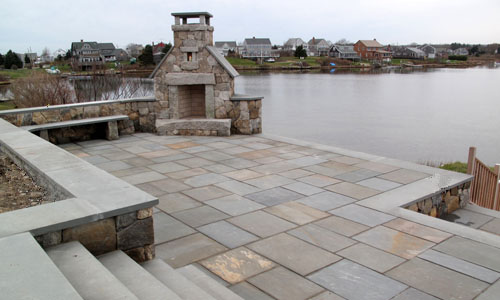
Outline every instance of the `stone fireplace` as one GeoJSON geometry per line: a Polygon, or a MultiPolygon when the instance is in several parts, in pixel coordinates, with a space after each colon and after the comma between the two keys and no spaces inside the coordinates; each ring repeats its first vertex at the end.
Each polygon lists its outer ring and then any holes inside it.
{"type": "Polygon", "coordinates": [[[263,97],[258,97],[234,94],[234,80],[239,74],[232,66],[218,51],[213,45],[213,33],[214,29],[210,24],[211,14],[204,12],[194,12],[190,13],[173,13],[175,24],[171,26],[174,34],[174,45],[158,65],[152,74],[155,86],[155,96],[157,100],[156,115],[156,131],[160,134],[177,135],[217,135],[226,136],[232,133],[249,134],[261,132],[261,102],[263,97]],[[197,19],[194,23],[187,20],[197,19]]]}

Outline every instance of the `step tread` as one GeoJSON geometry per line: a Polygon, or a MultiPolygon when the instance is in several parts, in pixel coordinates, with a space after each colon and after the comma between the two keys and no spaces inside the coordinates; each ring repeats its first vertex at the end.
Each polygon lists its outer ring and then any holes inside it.
{"type": "Polygon", "coordinates": [[[212,296],[217,299],[224,300],[245,300],[224,286],[219,283],[215,280],[196,267],[192,265],[187,265],[176,270],[200,287],[212,296]]]}
{"type": "Polygon", "coordinates": [[[0,238],[0,288],[1,294],[0,298],[5,299],[29,299],[52,300],[83,300],[78,293],[48,256],[36,241],[30,233],[22,233],[2,238],[0,238]]]}
{"type": "Polygon", "coordinates": [[[184,300],[213,300],[217,299],[211,296],[201,288],[179,273],[161,259],[156,259],[142,263],[142,266],[164,284],[171,289],[184,300]]]}
{"type": "Polygon", "coordinates": [[[181,298],[133,260],[123,252],[118,250],[99,256],[98,259],[101,263],[133,293],[141,300],[159,300],[166,299],[175,300],[181,300],[181,298]]]}
{"type": "Polygon", "coordinates": [[[62,272],[73,286],[83,298],[87,300],[113,299],[128,300],[138,300],[138,298],[132,293],[86,249],[80,243],[75,241],[58,245],[47,249],[47,253],[52,260],[62,272]]]}

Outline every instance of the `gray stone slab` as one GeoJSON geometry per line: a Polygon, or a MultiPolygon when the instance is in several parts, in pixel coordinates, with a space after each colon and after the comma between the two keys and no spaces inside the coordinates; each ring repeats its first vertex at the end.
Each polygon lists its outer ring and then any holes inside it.
{"type": "Polygon", "coordinates": [[[266,174],[272,174],[279,173],[291,170],[297,168],[297,165],[290,163],[286,161],[279,161],[281,162],[277,162],[263,165],[255,167],[252,167],[251,170],[261,173],[266,174]]]}
{"type": "Polygon", "coordinates": [[[493,217],[474,212],[464,209],[459,209],[445,216],[444,219],[453,222],[474,228],[478,228],[482,226],[493,219],[493,217]]]}
{"type": "Polygon", "coordinates": [[[74,242],[64,243],[47,249],[46,252],[52,260],[78,293],[85,299],[123,299],[138,300],[138,298],[128,290],[126,286],[122,283],[107,269],[89,252],[78,242],[74,242]]]}
{"type": "Polygon", "coordinates": [[[80,157],[84,160],[90,163],[95,165],[107,162],[111,161],[110,160],[99,155],[91,155],[93,156],[80,157]]]}
{"type": "Polygon", "coordinates": [[[295,202],[287,202],[282,204],[266,208],[265,211],[270,213],[281,218],[297,224],[301,225],[312,222],[316,220],[330,216],[330,215],[319,210],[312,208],[301,203],[295,202]]]}
{"type": "Polygon", "coordinates": [[[500,295],[500,281],[497,281],[496,283],[492,285],[485,291],[476,298],[476,300],[497,300],[499,295],[500,295]]]}
{"type": "Polygon", "coordinates": [[[339,169],[335,169],[320,165],[311,165],[313,166],[304,167],[303,169],[308,171],[326,176],[331,177],[337,176],[337,175],[345,173],[350,171],[347,171],[339,169]]]}
{"type": "Polygon", "coordinates": [[[367,162],[363,160],[358,158],[347,156],[340,156],[332,158],[332,162],[333,161],[349,165],[358,164],[365,162],[367,162]]]}
{"type": "Polygon", "coordinates": [[[255,286],[276,298],[277,299],[299,300],[306,299],[319,293],[324,290],[320,286],[282,267],[276,268],[251,278],[248,281],[255,286]]]}
{"type": "Polygon", "coordinates": [[[172,213],[201,206],[203,204],[189,197],[179,193],[168,193],[159,197],[159,203],[156,207],[167,213],[172,213]]]}
{"type": "Polygon", "coordinates": [[[472,299],[488,286],[488,284],[475,279],[418,258],[408,261],[386,273],[386,275],[427,293],[442,299],[472,299]]]}
{"type": "Polygon", "coordinates": [[[240,247],[215,256],[202,261],[201,264],[210,271],[229,283],[234,284],[241,282],[250,277],[268,270],[274,267],[276,265],[271,261],[244,247],[240,247]]]}
{"type": "MultiPolygon", "coordinates": [[[[284,176],[288,178],[294,179],[303,178],[307,176],[312,176],[315,174],[312,172],[301,169],[295,169],[293,170],[287,171],[280,173],[279,174],[279,175],[284,176]]],[[[309,182],[308,182],[308,183],[312,184],[309,182]]]]}
{"type": "Polygon", "coordinates": [[[341,251],[337,252],[337,254],[346,258],[352,261],[365,266],[378,272],[383,273],[406,261],[402,258],[377,249],[362,243],[358,243],[354,245],[341,251]]]}
{"type": "Polygon", "coordinates": [[[190,154],[194,154],[206,151],[210,151],[214,149],[213,148],[205,146],[195,146],[197,147],[192,147],[181,149],[182,151],[190,154]]]}
{"type": "Polygon", "coordinates": [[[236,216],[239,215],[260,209],[265,208],[265,206],[253,201],[238,195],[234,194],[220,198],[207,201],[205,203],[211,206],[232,216],[236,216]]]}
{"type": "Polygon", "coordinates": [[[214,222],[230,217],[228,215],[221,212],[207,205],[202,206],[177,212],[172,214],[172,216],[193,227],[197,227],[214,222]]]}
{"type": "Polygon", "coordinates": [[[232,178],[236,180],[243,181],[259,177],[263,176],[263,174],[253,171],[246,169],[239,169],[241,170],[237,170],[223,174],[225,176],[232,178]]]}
{"type": "Polygon", "coordinates": [[[202,168],[196,168],[192,169],[189,169],[187,170],[170,173],[168,173],[168,177],[179,180],[194,176],[195,176],[208,173],[208,171],[202,168]]]}
{"type": "Polygon", "coordinates": [[[289,190],[279,187],[247,195],[246,197],[252,200],[267,206],[271,206],[279,204],[286,202],[293,201],[302,198],[303,196],[299,194],[289,190]]]}
{"type": "Polygon", "coordinates": [[[341,181],[330,177],[318,174],[300,178],[297,180],[318,187],[323,187],[341,182],[341,181]]]}
{"type": "Polygon", "coordinates": [[[191,168],[195,168],[211,165],[213,164],[213,162],[199,157],[196,157],[192,158],[185,159],[179,160],[178,160],[175,162],[191,168]]]}
{"type": "Polygon", "coordinates": [[[393,166],[376,162],[368,161],[369,162],[364,162],[356,164],[354,165],[357,167],[363,168],[382,173],[386,173],[400,169],[397,167],[393,166]]]}
{"type": "Polygon", "coordinates": [[[206,258],[227,250],[227,248],[200,233],[198,233],[188,236],[162,244],[155,247],[155,251],[156,257],[162,259],[170,265],[175,268],[181,267],[206,258]]]}
{"type": "Polygon", "coordinates": [[[426,226],[412,222],[399,218],[390,221],[390,222],[384,224],[384,226],[416,236],[421,238],[435,243],[439,243],[448,238],[452,236],[451,234],[426,226]]]}
{"type": "Polygon", "coordinates": [[[347,299],[368,299],[375,300],[390,299],[398,294],[407,288],[407,286],[399,282],[380,274],[365,267],[348,260],[342,260],[307,277],[314,282],[335,293],[347,299]]]}
{"type": "Polygon", "coordinates": [[[140,173],[123,177],[121,179],[129,183],[134,185],[136,184],[140,184],[159,180],[167,178],[167,177],[161,174],[154,171],[152,171],[148,172],[140,173]]]}
{"type": "Polygon", "coordinates": [[[484,244],[460,237],[455,236],[437,245],[437,246],[433,249],[450,255],[470,262],[496,271],[500,273],[500,249],[484,244]]]}
{"type": "Polygon", "coordinates": [[[183,193],[199,201],[205,201],[217,198],[220,198],[231,194],[231,193],[223,189],[213,186],[207,186],[203,187],[197,188],[183,191],[183,193]]]}
{"type": "Polygon", "coordinates": [[[380,178],[392,181],[403,184],[407,184],[415,181],[431,176],[428,174],[424,173],[406,169],[401,169],[391,172],[378,176],[380,178]]]}
{"type": "Polygon", "coordinates": [[[164,213],[159,212],[153,215],[154,234],[155,244],[159,244],[176,239],[180,237],[186,236],[197,232],[188,226],[164,213]]]}
{"type": "Polygon", "coordinates": [[[244,181],[247,183],[257,187],[264,190],[273,188],[293,183],[295,182],[294,180],[278,175],[266,175],[268,176],[264,176],[244,181]]]}
{"type": "Polygon", "coordinates": [[[219,162],[227,166],[237,169],[242,169],[254,167],[259,165],[259,163],[253,162],[253,161],[241,158],[233,158],[235,159],[231,159],[222,161],[219,162]]]}
{"type": "Polygon", "coordinates": [[[335,176],[336,179],[339,179],[345,181],[352,182],[352,183],[361,181],[382,174],[380,173],[375,171],[364,169],[360,169],[351,172],[345,173],[335,176]]]}
{"type": "Polygon", "coordinates": [[[368,226],[372,227],[390,221],[396,217],[374,210],[361,206],[354,204],[350,204],[330,211],[329,212],[333,214],[362,224],[368,226]]]}
{"type": "Polygon", "coordinates": [[[308,166],[315,165],[322,163],[329,161],[328,160],[315,156],[304,156],[306,157],[302,157],[288,160],[288,162],[296,165],[300,167],[304,167],[308,166]]]}
{"type": "Polygon", "coordinates": [[[127,169],[132,168],[133,166],[121,161],[108,161],[110,162],[106,162],[95,165],[99,168],[109,172],[127,169]]]}
{"type": "Polygon", "coordinates": [[[236,158],[228,154],[223,153],[218,150],[216,151],[209,151],[197,153],[196,156],[202,157],[202,158],[217,162],[218,161],[226,160],[236,158]]]}
{"type": "Polygon", "coordinates": [[[330,291],[326,291],[314,297],[308,299],[311,300],[343,300],[345,299],[335,294],[330,291]]]}
{"type": "Polygon", "coordinates": [[[318,247],[312,245],[290,235],[282,233],[275,236],[259,241],[253,243],[247,246],[254,251],[263,255],[303,276],[340,260],[340,257],[333,254],[318,247]]]}
{"type": "Polygon", "coordinates": [[[386,180],[378,178],[370,178],[357,182],[357,184],[364,186],[381,191],[387,191],[398,187],[402,185],[401,184],[386,180]]]}
{"type": "Polygon", "coordinates": [[[0,289],[2,292],[1,298],[6,299],[32,299],[49,300],[82,299],[77,292],[36,241],[30,233],[22,233],[16,235],[0,238],[0,251],[1,255],[0,264],[0,289]]]}
{"type": "Polygon", "coordinates": [[[380,193],[381,191],[348,182],[340,183],[325,187],[325,189],[338,193],[342,194],[346,196],[360,200],[373,196],[380,193]]]}
{"type": "Polygon", "coordinates": [[[464,274],[483,281],[490,283],[494,283],[499,277],[500,279],[500,274],[485,268],[443,253],[430,249],[418,255],[418,257],[442,266],[464,274]]]}
{"type": "Polygon", "coordinates": [[[233,180],[228,180],[230,181],[227,181],[215,184],[217,186],[221,188],[231,192],[238,195],[243,196],[249,194],[255,193],[260,191],[261,190],[257,188],[248,184],[233,180]]]}
{"type": "Polygon", "coordinates": [[[186,153],[178,153],[180,154],[176,154],[165,156],[152,158],[151,161],[155,162],[156,163],[161,163],[165,162],[174,161],[191,158],[195,157],[194,156],[186,153]]]}
{"type": "Polygon", "coordinates": [[[408,289],[404,291],[400,294],[393,298],[391,299],[394,300],[437,300],[439,299],[420,291],[413,288],[408,288],[408,289]]]}
{"type": "Polygon", "coordinates": [[[174,162],[164,162],[162,163],[155,164],[148,166],[148,167],[155,171],[159,172],[160,173],[167,173],[180,171],[188,169],[187,167],[181,165],[174,162]]]}
{"type": "Polygon", "coordinates": [[[436,244],[389,228],[381,226],[378,226],[353,237],[357,240],[393,254],[397,255],[404,258],[409,259],[430,248],[436,244]]]}
{"type": "Polygon", "coordinates": [[[182,183],[176,180],[168,178],[169,179],[166,179],[155,181],[150,182],[151,185],[156,187],[166,192],[171,193],[179,192],[190,188],[189,186],[182,183]]]}
{"type": "Polygon", "coordinates": [[[370,227],[336,216],[332,216],[325,219],[315,222],[314,224],[329,230],[349,237],[357,234],[370,228],[370,227]]]}
{"type": "Polygon", "coordinates": [[[292,223],[288,222],[284,220],[262,211],[257,211],[229,219],[228,222],[233,224],[260,237],[266,237],[297,227],[292,223]]]}
{"type": "Polygon", "coordinates": [[[321,193],[319,193],[296,201],[304,204],[309,206],[320,210],[325,211],[331,210],[348,204],[356,201],[357,200],[340,194],[326,191],[321,193]]]}
{"type": "Polygon", "coordinates": [[[235,248],[257,240],[259,238],[254,235],[239,228],[225,221],[219,221],[214,223],[213,223],[199,227],[197,230],[203,233],[223,245],[229,248],[235,248]]]}
{"type": "Polygon", "coordinates": [[[266,294],[247,282],[242,282],[237,284],[230,287],[230,290],[247,300],[271,300],[275,299],[266,294]]]}
{"type": "Polygon", "coordinates": [[[210,185],[230,180],[230,178],[228,178],[222,175],[214,173],[206,173],[208,174],[204,174],[192,177],[188,179],[184,180],[184,183],[189,185],[193,187],[198,187],[210,185]]]}
{"type": "Polygon", "coordinates": [[[323,192],[324,192],[324,190],[320,188],[316,187],[312,185],[301,182],[295,182],[297,183],[287,184],[289,185],[285,185],[282,187],[304,195],[309,196],[323,192]]]}
{"type": "Polygon", "coordinates": [[[147,166],[154,164],[155,163],[151,160],[140,157],[134,157],[136,158],[132,158],[124,160],[122,161],[134,167],[147,166]]]}
{"type": "Polygon", "coordinates": [[[309,224],[292,230],[287,232],[289,234],[314,245],[322,248],[329,251],[335,252],[339,250],[350,246],[356,243],[355,241],[342,235],[333,232],[313,224],[309,224]]]}
{"type": "Polygon", "coordinates": [[[235,171],[236,169],[230,167],[225,165],[219,164],[213,164],[215,165],[205,166],[203,168],[211,172],[219,174],[235,171]]]}
{"type": "Polygon", "coordinates": [[[490,221],[484,225],[479,228],[482,230],[487,231],[495,234],[500,235],[500,218],[494,218],[494,219],[490,221]]]}

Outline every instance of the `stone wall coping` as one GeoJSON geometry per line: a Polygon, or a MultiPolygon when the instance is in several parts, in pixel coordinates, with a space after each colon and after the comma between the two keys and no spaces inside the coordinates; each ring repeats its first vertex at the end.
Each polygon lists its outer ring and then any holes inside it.
{"type": "Polygon", "coordinates": [[[0,119],[0,145],[5,153],[25,166],[27,171],[31,171],[51,182],[61,189],[63,193],[70,196],[65,200],[13,211],[0,214],[0,237],[28,231],[36,235],[42,234],[136,211],[140,209],[152,207],[158,203],[158,199],[96,167],[89,163],[25,130],[18,128],[4,120],[0,119]]]}
{"type": "Polygon", "coordinates": [[[97,106],[105,104],[125,103],[134,102],[151,102],[156,101],[155,96],[149,96],[147,97],[139,97],[113,100],[93,101],[77,103],[57,105],[26,108],[17,109],[5,110],[0,111],[0,116],[4,115],[17,114],[37,112],[63,109],[67,109],[81,107],[93,106],[97,106]]]}
{"type": "Polygon", "coordinates": [[[239,76],[239,74],[236,70],[223,55],[221,55],[217,49],[213,46],[205,46],[208,51],[217,61],[228,73],[232,78],[239,76]]]}
{"type": "Polygon", "coordinates": [[[234,101],[246,101],[261,100],[265,98],[262,96],[249,95],[239,94],[235,94],[229,98],[231,99],[229,100],[234,101]]]}
{"type": "Polygon", "coordinates": [[[23,126],[21,128],[26,130],[32,132],[43,130],[62,128],[92,124],[124,120],[130,118],[126,115],[115,115],[111,116],[81,119],[65,121],[35,125],[23,126]]]}

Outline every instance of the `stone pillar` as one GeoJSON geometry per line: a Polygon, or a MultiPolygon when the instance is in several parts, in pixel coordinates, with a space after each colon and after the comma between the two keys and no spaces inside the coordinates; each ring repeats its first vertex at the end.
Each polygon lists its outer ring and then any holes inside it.
{"type": "Polygon", "coordinates": [[[177,119],[179,118],[178,109],[178,87],[176,86],[169,86],[168,89],[169,109],[169,114],[171,119],[177,119]]]}
{"type": "Polygon", "coordinates": [[[214,85],[207,85],[209,84],[205,85],[205,106],[206,118],[210,119],[215,118],[215,106],[214,89],[214,85]]]}
{"type": "Polygon", "coordinates": [[[177,16],[175,18],[175,25],[180,25],[180,18],[181,17],[177,16]]]}
{"type": "Polygon", "coordinates": [[[200,17],[200,24],[205,25],[206,23],[205,17],[206,16],[202,15],[200,17]]]}
{"type": "Polygon", "coordinates": [[[117,121],[109,121],[111,122],[107,122],[106,129],[106,139],[109,140],[115,140],[119,139],[119,137],[117,121]]]}

